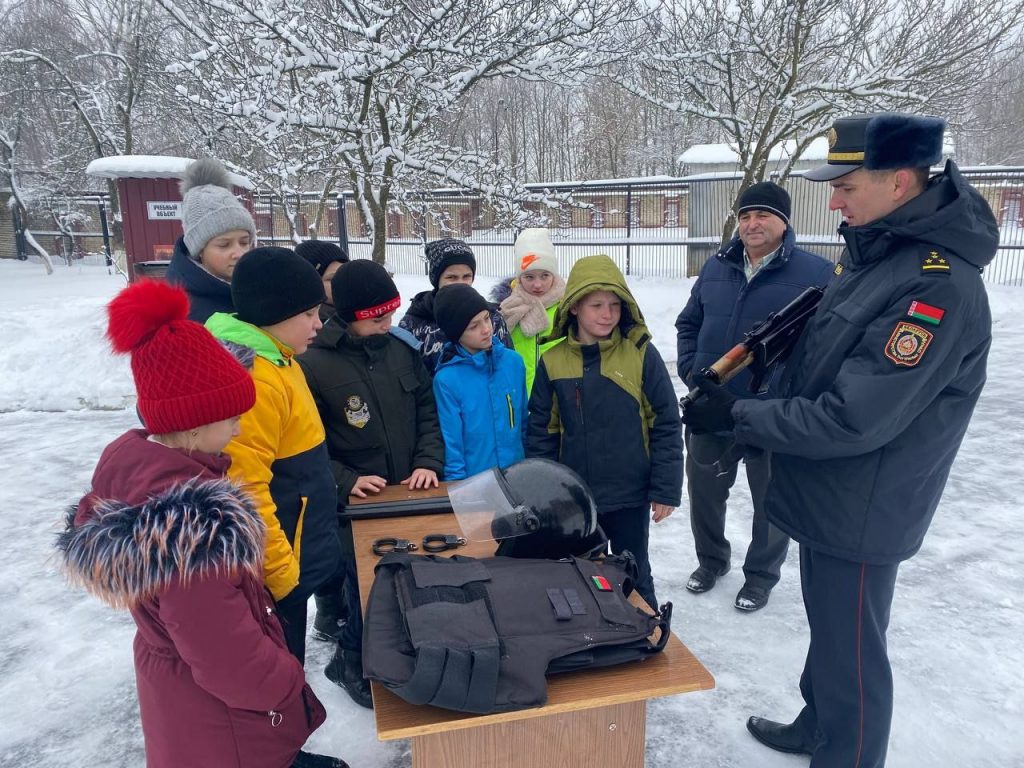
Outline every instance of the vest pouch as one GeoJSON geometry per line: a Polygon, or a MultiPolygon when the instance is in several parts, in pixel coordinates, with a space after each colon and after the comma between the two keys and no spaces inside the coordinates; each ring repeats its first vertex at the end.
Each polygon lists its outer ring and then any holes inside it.
{"type": "Polygon", "coordinates": [[[609,568],[602,566],[601,562],[573,558],[574,565],[588,591],[596,603],[602,617],[610,624],[619,625],[630,630],[637,630],[640,620],[646,617],[640,610],[629,604],[625,598],[623,586],[629,577],[622,568],[609,568]],[[610,588],[604,589],[605,583],[610,588]]]}

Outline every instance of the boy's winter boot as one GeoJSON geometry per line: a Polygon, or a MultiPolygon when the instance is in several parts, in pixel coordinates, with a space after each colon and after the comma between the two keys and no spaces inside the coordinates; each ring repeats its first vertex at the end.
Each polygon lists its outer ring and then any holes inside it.
{"type": "Polygon", "coordinates": [[[343,759],[301,751],[296,756],[290,768],[350,768],[343,759]]]}
{"type": "Polygon", "coordinates": [[[336,649],[335,655],[325,668],[325,676],[330,680],[344,689],[355,702],[363,707],[372,709],[373,705],[369,682],[364,679],[360,652],[346,651],[339,645],[336,649]]]}
{"type": "Polygon", "coordinates": [[[343,601],[340,592],[327,595],[314,595],[317,610],[312,629],[311,636],[315,639],[326,642],[336,642],[339,638],[346,621],[343,601]]]}

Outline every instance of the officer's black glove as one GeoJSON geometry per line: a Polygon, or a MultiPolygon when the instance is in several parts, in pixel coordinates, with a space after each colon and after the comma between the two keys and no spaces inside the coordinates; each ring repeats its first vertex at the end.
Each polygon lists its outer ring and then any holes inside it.
{"type": "Polygon", "coordinates": [[[694,401],[686,402],[682,412],[682,420],[694,434],[703,434],[733,431],[735,424],[731,411],[737,398],[724,387],[706,379],[702,379],[699,385],[703,396],[694,401]]]}

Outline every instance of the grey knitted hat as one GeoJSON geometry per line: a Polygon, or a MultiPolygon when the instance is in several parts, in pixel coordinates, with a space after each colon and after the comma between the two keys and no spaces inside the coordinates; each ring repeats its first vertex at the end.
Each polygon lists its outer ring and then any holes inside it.
{"type": "Polygon", "coordinates": [[[233,230],[245,230],[249,232],[254,246],[256,242],[256,230],[253,218],[231,191],[231,183],[224,167],[217,160],[206,158],[190,163],[179,186],[183,197],[181,218],[184,231],[184,243],[191,257],[198,261],[200,252],[212,238],[233,230]]]}

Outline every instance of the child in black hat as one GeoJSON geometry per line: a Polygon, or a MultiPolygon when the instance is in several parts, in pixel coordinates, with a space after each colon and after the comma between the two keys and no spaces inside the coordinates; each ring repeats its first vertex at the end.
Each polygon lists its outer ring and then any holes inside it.
{"type": "MultiPolygon", "coordinates": [[[[411,489],[436,487],[444,464],[444,450],[431,383],[417,348],[391,333],[391,324],[401,301],[397,287],[383,267],[367,259],[355,259],[336,272],[331,282],[336,310],[308,351],[299,358],[327,434],[327,448],[341,507],[351,495],[359,497],[376,494],[388,484],[402,484],[411,489]]],[[[345,689],[358,704],[371,707],[369,685],[362,677],[361,646],[362,623],[349,525],[342,523],[342,543],[353,556],[345,559],[349,569],[342,591],[318,593],[314,638],[339,641],[334,657],[325,670],[328,678],[345,689]],[[347,622],[339,628],[338,616],[347,616],[347,622]]]]}
{"type": "Polygon", "coordinates": [[[304,662],[307,598],[324,583],[336,578],[342,562],[337,519],[337,490],[326,458],[324,429],[303,373],[293,358],[305,350],[321,327],[318,310],[326,295],[317,270],[288,248],[266,247],[251,250],[240,259],[232,275],[231,290],[236,314],[214,313],[205,325],[217,338],[230,343],[253,360],[252,373],[256,389],[256,405],[241,418],[240,433],[224,450],[231,458],[229,477],[248,491],[268,528],[263,568],[266,584],[276,602],[290,651],[304,662]]]}
{"type": "Polygon", "coordinates": [[[527,407],[525,368],[522,357],[496,340],[491,319],[491,305],[469,285],[453,285],[439,290],[433,306],[439,327],[450,341],[443,348],[433,385],[445,447],[445,480],[461,479],[496,466],[504,468],[524,458],[523,442],[527,407]]]}
{"type": "Polygon", "coordinates": [[[334,311],[334,304],[331,286],[331,281],[334,275],[342,266],[350,261],[348,253],[337,244],[322,240],[307,240],[298,244],[295,249],[295,253],[303,258],[311,264],[320,276],[325,289],[326,299],[320,306],[320,318],[325,324],[334,311]]]}
{"type": "MultiPolygon", "coordinates": [[[[436,322],[434,302],[439,289],[456,284],[473,285],[477,266],[474,252],[464,241],[447,238],[426,243],[424,257],[432,289],[415,295],[399,326],[411,333],[421,343],[421,352],[428,372],[433,375],[437,366],[443,347],[450,340],[436,322]]],[[[496,304],[489,304],[494,335],[508,348],[514,347],[507,327],[496,304]]]]}

